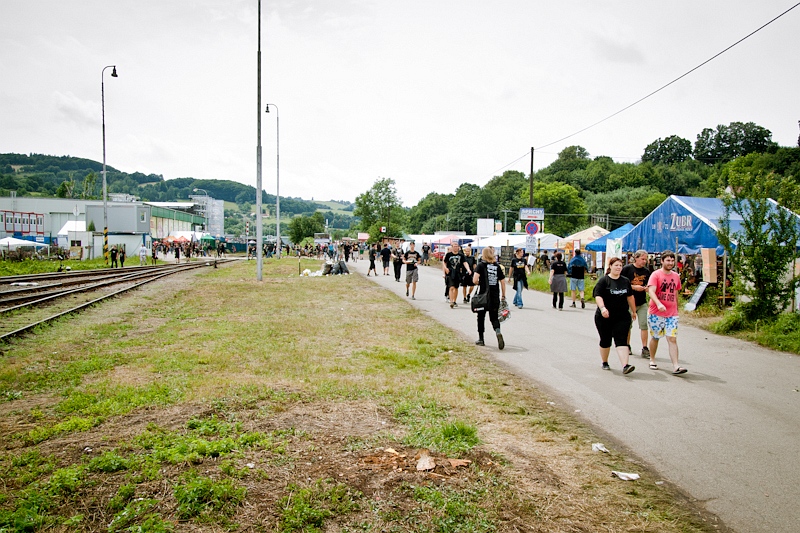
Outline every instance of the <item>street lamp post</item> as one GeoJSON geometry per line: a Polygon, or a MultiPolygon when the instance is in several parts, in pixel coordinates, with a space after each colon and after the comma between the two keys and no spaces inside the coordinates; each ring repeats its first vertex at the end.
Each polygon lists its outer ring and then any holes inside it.
{"type": "Polygon", "coordinates": [[[279,171],[280,167],[279,162],[280,158],[279,153],[279,109],[277,105],[273,104],[267,104],[266,109],[266,113],[269,113],[270,106],[275,107],[276,111],[276,214],[277,256],[280,260],[282,246],[280,228],[280,214],[279,171]]]}
{"type": "Polygon", "coordinates": [[[102,182],[103,192],[104,233],[103,255],[107,267],[109,262],[108,249],[108,221],[107,198],[106,158],[105,128],[104,111],[104,73],[107,68],[112,68],[111,77],[118,77],[115,65],[103,67],[101,74],[101,101],[102,123],[103,158],[102,182]]]}

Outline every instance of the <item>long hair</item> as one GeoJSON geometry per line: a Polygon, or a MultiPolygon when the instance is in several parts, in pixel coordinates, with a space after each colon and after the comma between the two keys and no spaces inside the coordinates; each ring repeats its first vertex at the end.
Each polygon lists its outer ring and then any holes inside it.
{"type": "Polygon", "coordinates": [[[484,262],[491,263],[495,263],[495,254],[493,248],[490,246],[488,246],[483,249],[481,257],[484,262]]]}

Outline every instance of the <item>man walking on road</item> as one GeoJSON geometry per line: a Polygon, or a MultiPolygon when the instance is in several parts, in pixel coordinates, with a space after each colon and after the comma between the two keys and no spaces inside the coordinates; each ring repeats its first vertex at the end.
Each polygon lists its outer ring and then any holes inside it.
{"type": "Polygon", "coordinates": [[[411,299],[415,301],[415,294],[417,282],[419,278],[418,265],[420,262],[421,258],[419,253],[415,251],[415,244],[412,240],[409,245],[409,249],[403,256],[403,261],[406,265],[406,296],[409,297],[409,286],[411,289],[411,299]]]}
{"type": "Polygon", "coordinates": [[[389,264],[391,255],[391,251],[388,244],[384,244],[384,246],[380,253],[381,258],[383,267],[384,275],[389,275],[389,264]]]}
{"type": "MultiPolygon", "coordinates": [[[[648,255],[645,250],[637,250],[633,257],[633,262],[624,266],[622,270],[621,275],[630,281],[635,301],[637,316],[637,320],[641,339],[642,347],[641,356],[650,358],[650,353],[648,343],[647,302],[647,283],[651,273],[646,266],[648,255]]],[[[630,349],[631,332],[629,330],[628,337],[628,345],[630,349]]],[[[632,323],[632,328],[636,327],[636,323],[632,323]]]]}
{"type": "Polygon", "coordinates": [[[458,291],[461,281],[463,271],[466,271],[469,275],[473,274],[472,270],[467,261],[457,242],[451,243],[450,251],[446,254],[443,263],[443,271],[448,289],[448,295],[451,309],[458,307],[457,301],[458,291]]]}
{"type": "Polygon", "coordinates": [[[651,275],[648,282],[648,288],[650,296],[650,303],[648,311],[648,322],[651,338],[649,345],[650,357],[650,369],[658,369],[655,360],[659,340],[666,336],[668,343],[669,354],[673,367],[673,375],[678,375],[686,373],[687,369],[679,366],[678,359],[677,333],[678,329],[678,295],[681,287],[680,276],[673,271],[676,261],[675,254],[668,250],[661,254],[661,268],[651,275]]]}
{"type": "Polygon", "coordinates": [[[584,298],[585,292],[585,273],[588,268],[588,265],[583,257],[580,249],[576,249],[574,257],[570,261],[568,265],[568,272],[570,279],[570,285],[572,300],[571,307],[576,308],[576,291],[579,291],[580,295],[581,308],[585,308],[585,302],[584,298]]]}

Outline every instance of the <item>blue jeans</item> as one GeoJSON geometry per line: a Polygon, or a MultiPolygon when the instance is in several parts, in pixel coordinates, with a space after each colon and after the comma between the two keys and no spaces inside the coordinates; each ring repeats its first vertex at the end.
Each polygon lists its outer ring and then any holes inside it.
{"type": "Polygon", "coordinates": [[[518,280],[515,285],[515,295],[512,303],[516,306],[523,307],[522,293],[524,288],[523,280],[518,280]]]}

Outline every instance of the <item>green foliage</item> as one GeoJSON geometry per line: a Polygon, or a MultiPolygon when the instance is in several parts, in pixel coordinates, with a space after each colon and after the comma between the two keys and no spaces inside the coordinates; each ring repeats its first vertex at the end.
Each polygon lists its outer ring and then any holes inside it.
{"type": "Polygon", "coordinates": [[[732,122],[728,126],[718,125],[716,129],[706,128],[697,136],[694,149],[694,158],[706,164],[713,165],[719,163],[723,163],[754,152],[774,152],[778,145],[771,140],[771,131],[753,123],[732,122]]]}
{"type": "MultiPolygon", "coordinates": [[[[561,235],[567,235],[579,227],[587,225],[587,218],[579,215],[587,212],[585,204],[576,188],[568,184],[555,181],[546,183],[534,182],[534,193],[535,205],[545,209],[545,215],[544,228],[546,232],[561,235]]],[[[520,194],[522,198],[527,198],[527,192],[523,190],[520,194]]]]}
{"type": "Polygon", "coordinates": [[[116,493],[109,501],[107,507],[110,512],[117,513],[122,511],[133,498],[136,491],[136,485],[130,483],[120,486],[116,493]]]}
{"type": "Polygon", "coordinates": [[[787,307],[800,280],[793,277],[791,269],[794,261],[799,257],[797,246],[800,241],[800,225],[795,214],[774,204],[769,195],[777,191],[779,199],[800,196],[800,187],[792,180],[774,175],[752,174],[729,171],[728,181],[735,195],[727,194],[723,196],[725,212],[718,235],[720,242],[730,256],[732,271],[736,272],[734,289],[737,294],[748,297],[749,301],[736,304],[749,320],[768,319],[776,316],[787,307]],[[730,221],[733,216],[741,219],[741,229],[732,231],[730,221]]]}
{"type": "Polygon", "coordinates": [[[174,526],[169,522],[163,521],[157,513],[153,512],[156,508],[158,504],[157,500],[148,498],[131,501],[119,512],[114,517],[108,527],[110,533],[123,531],[130,532],[165,533],[174,531],[174,526]]]}
{"type": "Polygon", "coordinates": [[[651,162],[655,164],[664,164],[668,165],[676,163],[680,163],[692,157],[692,145],[690,141],[675,135],[671,135],[663,139],[660,138],[647,146],[642,157],[642,162],[651,162]]]}
{"type": "Polygon", "coordinates": [[[310,216],[299,216],[292,218],[289,224],[288,233],[290,239],[292,243],[300,243],[304,239],[309,237],[313,238],[314,234],[324,232],[325,228],[323,215],[319,211],[310,216]]]}
{"type": "Polygon", "coordinates": [[[400,237],[403,231],[404,213],[400,199],[397,195],[395,180],[388,178],[378,178],[370,189],[357,197],[355,203],[354,216],[361,218],[359,229],[370,233],[370,242],[378,242],[383,236],[379,230],[380,227],[386,227],[389,236],[400,237]]]}
{"type": "MultiPolygon", "coordinates": [[[[422,504],[422,508],[415,511],[415,515],[425,513],[427,514],[422,521],[429,524],[429,531],[436,532],[457,532],[486,533],[496,531],[496,526],[488,511],[481,507],[481,502],[487,495],[485,489],[481,489],[474,491],[460,492],[452,488],[442,487],[415,486],[411,488],[414,499],[422,504]]],[[[417,520],[423,517],[414,516],[410,519],[417,520]]]]}
{"type": "Polygon", "coordinates": [[[189,471],[183,477],[183,482],[174,488],[174,495],[178,504],[177,513],[180,518],[185,519],[199,517],[209,521],[217,521],[214,517],[218,514],[226,516],[231,516],[243,501],[246,493],[246,488],[237,486],[230,480],[217,480],[199,475],[196,471],[189,471]]]}
{"type": "Polygon", "coordinates": [[[426,233],[433,233],[439,228],[435,226],[430,227],[426,224],[440,215],[443,217],[448,213],[448,205],[454,195],[431,192],[420,200],[417,205],[411,208],[408,214],[408,232],[413,234],[426,233]]]}
{"type": "Polygon", "coordinates": [[[614,191],[587,195],[586,204],[587,211],[591,213],[615,213],[613,227],[622,225],[626,222],[636,223],[645,217],[667,198],[664,194],[651,187],[642,187],[634,188],[624,187],[614,191]]]}
{"type": "Polygon", "coordinates": [[[360,492],[352,490],[345,484],[335,484],[330,480],[318,480],[315,484],[309,487],[301,487],[297,485],[291,485],[288,489],[290,494],[281,500],[277,506],[280,511],[279,524],[279,532],[285,532],[300,531],[314,533],[322,531],[325,520],[360,509],[358,501],[362,496],[360,492]]]}

